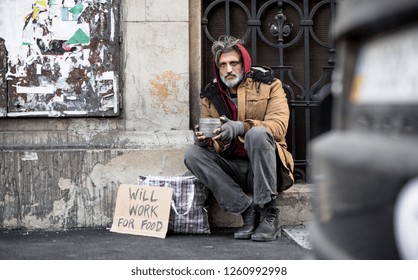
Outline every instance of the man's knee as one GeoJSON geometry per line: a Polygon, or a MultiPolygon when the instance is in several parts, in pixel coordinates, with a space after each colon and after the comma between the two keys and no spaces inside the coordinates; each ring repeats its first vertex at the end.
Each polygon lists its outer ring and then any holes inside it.
{"type": "Polygon", "coordinates": [[[245,144],[246,146],[250,145],[253,147],[264,147],[267,143],[267,145],[271,145],[274,142],[271,135],[270,136],[266,128],[262,126],[252,127],[246,134],[245,137],[245,144]]]}
{"type": "Polygon", "coordinates": [[[194,145],[187,149],[184,155],[184,161],[187,162],[192,162],[198,157],[199,153],[198,149],[199,147],[194,145]]]}
{"type": "Polygon", "coordinates": [[[211,151],[209,151],[206,147],[202,147],[195,145],[187,149],[184,155],[184,162],[188,168],[198,165],[201,165],[201,163],[207,162],[211,161],[213,156],[211,151]]]}
{"type": "Polygon", "coordinates": [[[248,137],[256,139],[261,137],[264,138],[267,136],[265,135],[267,132],[266,128],[262,126],[254,126],[256,127],[252,127],[246,134],[246,137],[248,137]]]}

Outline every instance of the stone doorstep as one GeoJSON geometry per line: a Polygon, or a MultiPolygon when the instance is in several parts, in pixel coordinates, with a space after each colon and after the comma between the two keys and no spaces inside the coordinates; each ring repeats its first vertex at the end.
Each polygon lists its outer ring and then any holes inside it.
{"type": "Polygon", "coordinates": [[[313,249],[311,240],[308,228],[308,226],[304,225],[299,225],[295,226],[283,226],[281,232],[282,230],[282,235],[287,237],[300,246],[305,249],[311,250],[313,249]]]}
{"type": "MultiPolygon", "coordinates": [[[[312,196],[313,192],[312,185],[306,184],[295,184],[294,186],[280,194],[277,200],[277,204],[280,210],[280,222],[282,227],[305,225],[311,220],[312,210],[312,196]]],[[[241,216],[236,216],[223,211],[214,200],[210,200],[208,210],[209,220],[211,227],[218,228],[231,228],[240,227],[242,224],[242,220],[241,216]]]]}

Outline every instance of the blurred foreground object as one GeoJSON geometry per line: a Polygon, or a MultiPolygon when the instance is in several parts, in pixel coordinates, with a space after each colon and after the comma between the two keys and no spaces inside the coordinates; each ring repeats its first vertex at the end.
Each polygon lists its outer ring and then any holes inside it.
{"type": "Polygon", "coordinates": [[[402,199],[399,195],[414,178],[418,176],[418,74],[418,1],[406,0],[395,1],[385,0],[352,0],[339,2],[336,24],[333,29],[337,44],[337,67],[333,74],[332,91],[334,95],[332,131],[317,138],[312,142],[311,151],[313,162],[312,175],[315,184],[314,217],[310,230],[315,254],[318,259],[385,259],[418,258],[418,206],[410,207],[411,202],[418,202],[418,192],[416,188],[408,191],[408,197],[402,199]],[[395,219],[395,208],[402,213],[402,219],[395,219]]]}

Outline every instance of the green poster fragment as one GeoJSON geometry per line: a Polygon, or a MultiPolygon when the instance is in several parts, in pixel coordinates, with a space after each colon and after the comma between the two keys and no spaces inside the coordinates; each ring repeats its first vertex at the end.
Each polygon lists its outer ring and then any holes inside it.
{"type": "Polygon", "coordinates": [[[74,14],[74,15],[78,15],[82,12],[84,8],[82,4],[77,4],[77,5],[68,10],[70,12],[74,14]]]}
{"type": "Polygon", "coordinates": [[[75,33],[66,43],[70,45],[79,44],[86,45],[90,43],[90,38],[80,27],[75,33]]]}

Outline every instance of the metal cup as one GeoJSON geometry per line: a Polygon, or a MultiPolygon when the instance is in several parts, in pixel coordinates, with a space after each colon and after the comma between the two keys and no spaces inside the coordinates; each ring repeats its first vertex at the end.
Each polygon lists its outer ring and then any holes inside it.
{"type": "Polygon", "coordinates": [[[207,138],[211,138],[215,136],[215,135],[213,132],[214,130],[220,126],[221,126],[221,122],[219,118],[200,118],[199,121],[199,131],[203,133],[207,138]]]}

